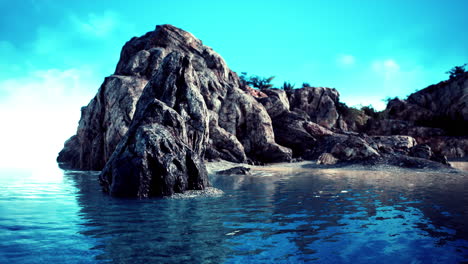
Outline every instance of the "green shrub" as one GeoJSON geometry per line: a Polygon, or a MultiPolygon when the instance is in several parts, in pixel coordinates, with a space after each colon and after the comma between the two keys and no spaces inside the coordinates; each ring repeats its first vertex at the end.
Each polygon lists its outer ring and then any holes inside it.
{"type": "Polygon", "coordinates": [[[273,88],[273,84],[270,82],[276,77],[274,76],[273,76],[266,78],[255,75],[249,76],[247,76],[247,72],[241,72],[241,74],[239,77],[241,81],[242,84],[247,85],[253,85],[251,86],[261,89],[273,88]]]}
{"type": "Polygon", "coordinates": [[[462,75],[467,72],[465,68],[467,65],[466,63],[460,66],[456,66],[451,69],[445,73],[448,74],[451,76],[449,78],[451,79],[456,78],[462,75]]]}
{"type": "Polygon", "coordinates": [[[288,82],[284,82],[282,88],[283,90],[288,91],[292,91],[294,88],[294,84],[292,84],[288,82]]]}

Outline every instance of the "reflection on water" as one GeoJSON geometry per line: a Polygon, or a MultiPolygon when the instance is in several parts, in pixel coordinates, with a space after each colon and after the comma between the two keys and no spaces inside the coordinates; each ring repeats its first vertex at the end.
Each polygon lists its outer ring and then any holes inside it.
{"type": "Polygon", "coordinates": [[[468,196],[468,173],[443,173],[390,169],[375,171],[355,168],[351,170],[335,169],[323,170],[288,166],[253,169],[253,176],[223,176],[211,175],[213,186],[224,191],[223,195],[181,199],[124,200],[112,198],[102,194],[97,183],[97,172],[55,172],[54,177],[37,178],[23,172],[13,171],[0,171],[0,263],[220,263],[456,263],[468,260],[468,196]]]}

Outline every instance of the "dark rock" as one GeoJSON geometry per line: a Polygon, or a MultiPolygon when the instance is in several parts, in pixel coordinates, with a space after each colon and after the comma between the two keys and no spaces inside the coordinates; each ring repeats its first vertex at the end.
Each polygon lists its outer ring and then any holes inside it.
{"type": "Polygon", "coordinates": [[[407,100],[403,100],[395,99],[388,102],[387,111],[390,118],[409,121],[419,126],[430,127],[436,127],[444,129],[450,135],[468,135],[468,72],[459,77],[444,81],[421,90],[410,95],[407,100]]]}
{"type": "Polygon", "coordinates": [[[349,136],[345,141],[337,143],[332,149],[331,154],[337,158],[342,161],[358,161],[362,160],[375,158],[380,156],[380,153],[369,145],[364,139],[354,136],[349,136]]]}
{"type": "Polygon", "coordinates": [[[396,151],[402,153],[407,154],[411,148],[415,146],[418,142],[413,137],[407,136],[400,136],[373,136],[369,138],[372,147],[377,150],[382,150],[387,153],[396,151]]]}
{"type": "Polygon", "coordinates": [[[422,144],[426,144],[430,146],[434,153],[451,158],[462,158],[468,156],[468,136],[448,137],[450,136],[433,136],[431,137],[417,137],[416,139],[422,144]]]}
{"type": "Polygon", "coordinates": [[[287,111],[273,119],[273,124],[276,142],[293,150],[294,157],[298,157],[302,155],[305,151],[314,147],[316,142],[316,140],[312,134],[306,129],[308,124],[312,123],[307,115],[303,115],[295,111],[291,112],[287,111]]]}
{"type": "Polygon", "coordinates": [[[448,169],[451,167],[447,164],[444,164],[439,162],[433,161],[427,159],[414,157],[409,156],[400,154],[393,154],[389,155],[385,155],[379,162],[381,164],[390,165],[407,168],[422,169],[432,169],[437,170],[444,169],[448,169]]]}
{"type": "Polygon", "coordinates": [[[104,190],[115,196],[145,197],[156,196],[164,196],[182,192],[186,190],[200,190],[209,185],[203,157],[208,140],[209,127],[208,110],[198,87],[198,77],[191,63],[191,58],[177,52],[173,52],[163,60],[158,71],[147,85],[138,103],[135,115],[130,128],[125,138],[121,140],[116,150],[106,165],[100,177],[104,190]]]}
{"type": "Polygon", "coordinates": [[[431,159],[431,158],[433,155],[433,153],[430,147],[426,144],[420,144],[415,146],[410,149],[409,154],[410,156],[420,158],[427,159],[431,159]]]}
{"type": "Polygon", "coordinates": [[[238,167],[234,167],[229,169],[216,172],[217,174],[224,175],[250,175],[250,168],[240,166],[238,167]]]}

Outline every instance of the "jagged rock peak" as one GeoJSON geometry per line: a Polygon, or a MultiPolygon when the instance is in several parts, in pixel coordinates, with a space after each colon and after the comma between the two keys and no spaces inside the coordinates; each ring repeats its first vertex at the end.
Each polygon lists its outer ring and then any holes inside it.
{"type": "Polygon", "coordinates": [[[115,71],[115,75],[130,75],[143,76],[148,79],[155,74],[155,69],[157,69],[163,58],[173,51],[177,51],[188,55],[198,57],[196,68],[207,67],[211,69],[216,69],[220,77],[228,78],[229,70],[223,58],[213,51],[210,47],[203,45],[202,41],[198,39],[190,33],[171,25],[157,25],[155,31],[151,31],[140,37],[134,37],[123,46],[121,53],[120,58],[115,71]]]}

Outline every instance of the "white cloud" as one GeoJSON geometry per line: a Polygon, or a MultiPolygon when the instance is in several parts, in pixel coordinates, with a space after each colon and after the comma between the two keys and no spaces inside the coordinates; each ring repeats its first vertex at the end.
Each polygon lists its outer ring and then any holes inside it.
{"type": "Polygon", "coordinates": [[[338,64],[342,66],[351,66],[355,64],[356,60],[354,56],[353,55],[345,54],[344,55],[340,55],[337,60],[338,64]]]}
{"type": "Polygon", "coordinates": [[[97,89],[100,81],[92,77],[92,72],[88,69],[71,69],[65,70],[52,69],[43,71],[35,71],[22,77],[0,81],[0,86],[10,93],[7,98],[3,98],[0,107],[0,119],[3,125],[0,131],[0,167],[19,168],[35,168],[47,166],[56,166],[55,158],[62,147],[65,140],[76,132],[77,124],[80,114],[80,107],[87,104],[97,89]]]}
{"type": "Polygon", "coordinates": [[[385,80],[391,80],[391,79],[396,77],[400,72],[400,66],[395,60],[391,59],[388,59],[384,60],[373,61],[372,66],[373,71],[379,74],[384,76],[385,80]]]}
{"type": "Polygon", "coordinates": [[[109,11],[99,14],[88,14],[84,16],[68,15],[53,26],[42,26],[37,28],[36,39],[17,47],[8,41],[0,41],[0,118],[2,125],[0,132],[0,167],[13,167],[22,168],[27,167],[56,166],[55,159],[65,140],[75,134],[80,114],[80,108],[88,103],[95,94],[103,80],[104,76],[110,74],[115,65],[115,56],[133,31],[131,23],[123,23],[117,13],[109,11]]]}

